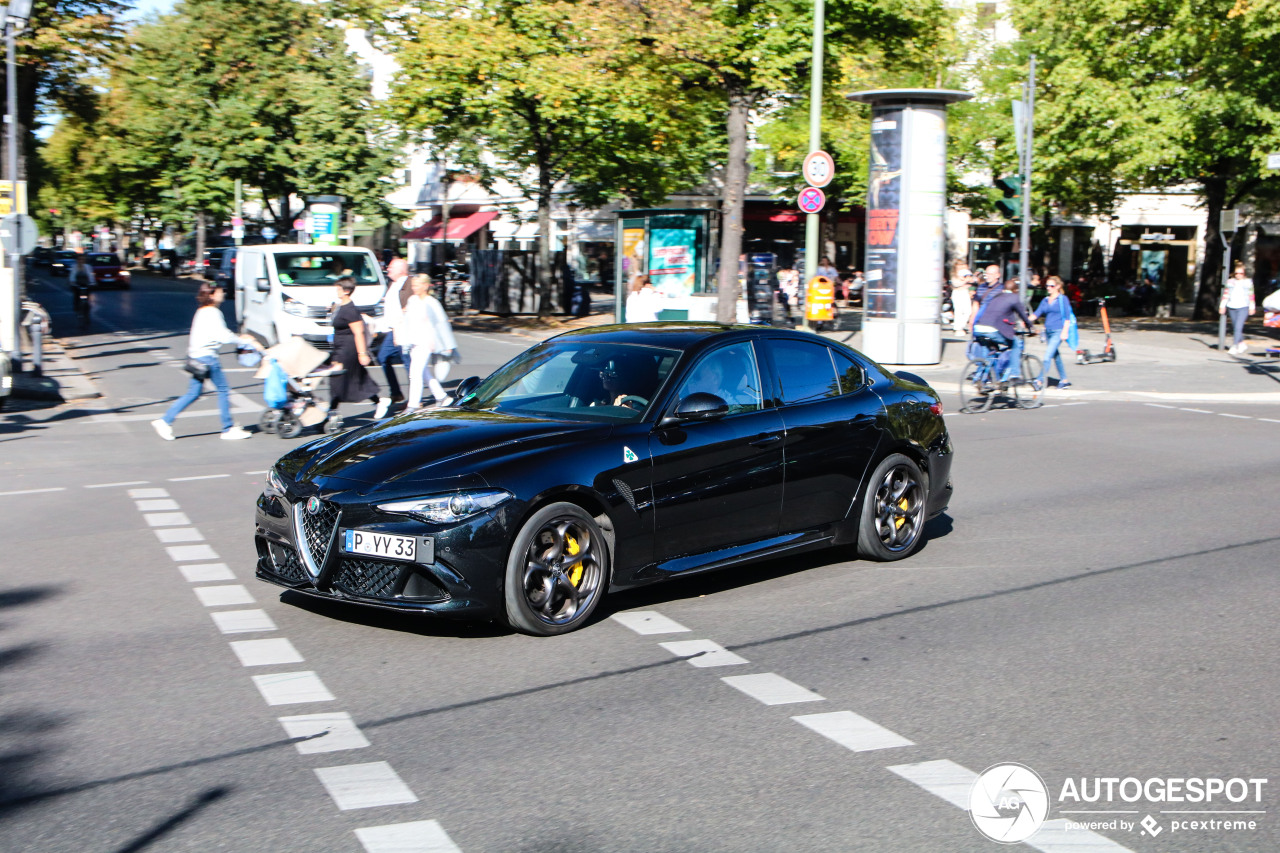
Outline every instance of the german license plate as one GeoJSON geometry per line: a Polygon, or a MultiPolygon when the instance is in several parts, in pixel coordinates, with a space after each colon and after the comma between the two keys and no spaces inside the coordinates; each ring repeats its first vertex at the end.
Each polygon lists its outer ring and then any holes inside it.
{"type": "MultiPolygon", "coordinates": [[[[418,561],[419,551],[419,538],[415,537],[380,533],[365,530],[349,529],[344,531],[344,543],[343,550],[348,553],[364,555],[395,560],[418,561]]],[[[433,542],[428,539],[423,544],[427,546],[423,551],[433,551],[433,542]]],[[[431,562],[434,556],[430,554],[424,554],[427,562],[431,562]]]]}

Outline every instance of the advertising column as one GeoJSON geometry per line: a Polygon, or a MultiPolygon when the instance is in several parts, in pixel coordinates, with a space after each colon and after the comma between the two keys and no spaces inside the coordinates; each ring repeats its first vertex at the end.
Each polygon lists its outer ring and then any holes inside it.
{"type": "Polygon", "coordinates": [[[968,93],[942,90],[883,90],[851,94],[849,98],[872,105],[871,144],[867,208],[866,260],[866,297],[861,350],[873,359],[890,364],[933,364],[941,361],[941,304],[944,275],[944,223],[946,204],[946,104],[972,98],[968,93]]]}

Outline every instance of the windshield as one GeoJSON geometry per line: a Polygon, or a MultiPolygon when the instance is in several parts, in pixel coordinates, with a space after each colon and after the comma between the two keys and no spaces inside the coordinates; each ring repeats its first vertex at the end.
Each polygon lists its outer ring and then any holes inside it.
{"type": "Polygon", "coordinates": [[[460,406],[468,410],[610,422],[631,422],[643,416],[679,357],[679,351],[637,345],[582,342],[551,342],[534,347],[487,378],[460,406]]]}
{"type": "Polygon", "coordinates": [[[357,284],[364,285],[381,283],[370,256],[361,252],[313,249],[309,251],[279,253],[274,256],[279,280],[284,285],[323,285],[332,286],[337,279],[346,276],[354,278],[357,284]]]}

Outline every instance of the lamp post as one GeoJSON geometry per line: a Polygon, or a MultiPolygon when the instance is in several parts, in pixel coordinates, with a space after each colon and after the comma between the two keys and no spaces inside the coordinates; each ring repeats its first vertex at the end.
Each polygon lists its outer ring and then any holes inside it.
{"type": "MultiPolygon", "coordinates": [[[[7,128],[7,155],[5,172],[8,179],[12,213],[26,212],[18,210],[18,167],[16,106],[15,35],[25,28],[30,18],[32,0],[14,0],[5,6],[0,6],[0,26],[4,30],[6,45],[6,79],[7,99],[5,121],[7,128]]],[[[16,251],[9,254],[7,268],[0,282],[0,309],[3,313],[3,319],[0,323],[0,337],[9,350],[15,371],[21,368],[21,350],[19,329],[20,295],[19,265],[21,256],[16,251]]]]}

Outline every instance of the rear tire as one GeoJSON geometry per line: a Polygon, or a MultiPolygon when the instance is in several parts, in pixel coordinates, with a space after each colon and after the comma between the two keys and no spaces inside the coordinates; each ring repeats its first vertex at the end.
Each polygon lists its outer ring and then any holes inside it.
{"type": "Polygon", "coordinates": [[[601,528],[587,512],[575,504],[562,502],[545,506],[530,517],[513,540],[508,556],[504,588],[505,619],[514,630],[535,636],[551,636],[570,632],[584,625],[605,593],[610,575],[609,548],[601,528]]]}
{"type": "Polygon", "coordinates": [[[271,408],[267,408],[260,416],[258,424],[260,431],[268,434],[272,434],[276,432],[283,418],[283,414],[280,409],[271,408]]]}
{"type": "Polygon", "coordinates": [[[988,411],[994,400],[994,390],[984,391],[984,387],[990,379],[985,360],[973,359],[968,362],[963,369],[959,384],[960,407],[959,411],[963,413],[975,413],[988,411]]]}
{"type": "Polygon", "coordinates": [[[923,475],[914,461],[902,454],[891,454],[879,464],[867,482],[860,510],[857,545],[858,553],[865,558],[882,562],[900,560],[912,554],[922,542],[928,495],[923,475]]]}

